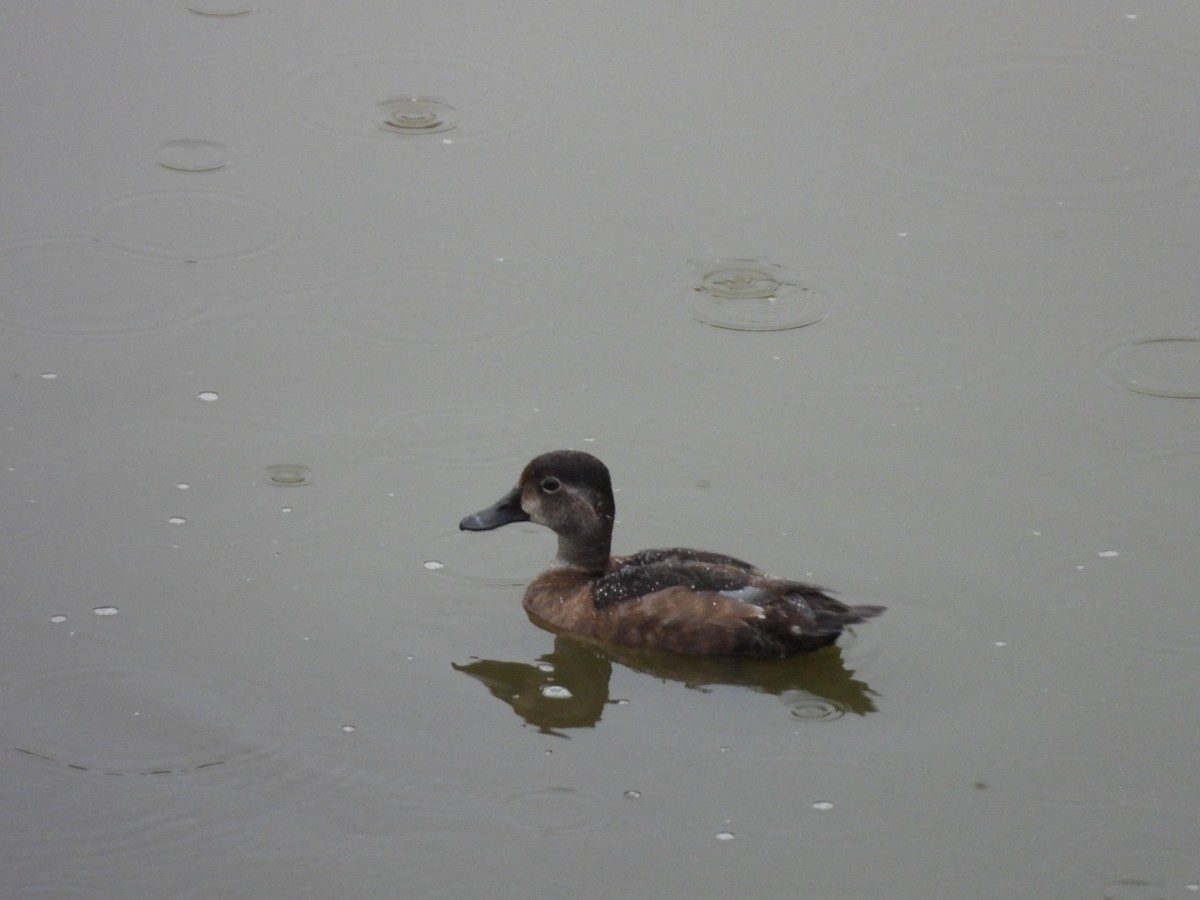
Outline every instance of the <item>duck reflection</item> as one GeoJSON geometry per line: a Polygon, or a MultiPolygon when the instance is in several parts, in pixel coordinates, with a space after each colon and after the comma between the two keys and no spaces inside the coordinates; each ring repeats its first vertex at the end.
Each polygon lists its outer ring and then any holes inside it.
{"type": "Polygon", "coordinates": [[[554,637],[554,649],[533,663],[485,659],[451,666],[481,682],[493,696],[508,704],[519,717],[542,732],[563,736],[562,729],[596,727],[606,706],[618,703],[608,696],[613,662],[660,679],[681,682],[690,688],[704,690],[713,685],[735,685],[779,697],[799,718],[836,718],[847,713],[863,715],[877,710],[873,699],[877,694],[844,665],[841,648],[836,645],[804,656],[778,660],[696,657],[651,650],[598,645],[562,633],[554,637]]]}

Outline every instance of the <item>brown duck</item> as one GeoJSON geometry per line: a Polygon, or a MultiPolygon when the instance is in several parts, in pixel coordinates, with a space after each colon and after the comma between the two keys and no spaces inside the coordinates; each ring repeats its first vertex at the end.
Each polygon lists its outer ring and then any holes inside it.
{"type": "Polygon", "coordinates": [[[610,556],[615,507],[608,468],[597,458],[582,451],[562,450],[539,455],[525,467],[515,487],[491,506],[461,520],[461,530],[485,531],[513,522],[529,521],[549,527],[558,535],[558,553],[553,566],[535,578],[525,592],[523,605],[531,618],[554,631],[571,633],[621,645],[662,649],[686,654],[755,657],[783,657],[819,649],[836,642],[844,627],[881,614],[885,606],[846,606],[815,585],[770,577],[751,564],[723,554],[680,548],[646,550],[625,556],[610,556]]]}

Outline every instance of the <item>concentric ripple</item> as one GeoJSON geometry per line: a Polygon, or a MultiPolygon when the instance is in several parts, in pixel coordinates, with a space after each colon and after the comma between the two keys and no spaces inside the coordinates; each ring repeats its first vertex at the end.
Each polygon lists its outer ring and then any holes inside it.
{"type": "MultiPolygon", "coordinates": [[[[434,262],[413,262],[352,273],[325,288],[312,301],[312,310],[330,328],[340,330],[360,340],[401,344],[417,348],[474,346],[511,339],[530,329],[533,304],[524,286],[503,277],[496,271],[438,264],[434,262]]],[[[290,306],[290,312],[307,313],[303,303],[290,306]]]]}
{"type": "MultiPolygon", "coordinates": [[[[256,256],[273,250],[286,240],[288,233],[283,215],[272,205],[242,195],[208,190],[171,190],[153,189],[133,192],[110,200],[93,209],[86,219],[89,228],[103,237],[128,242],[152,242],[167,248],[168,258],[190,262],[233,259],[256,256]]],[[[134,244],[116,243],[115,249],[140,255],[134,244]]],[[[154,252],[150,258],[161,258],[154,252]]]]}
{"type": "Polygon", "coordinates": [[[1200,120],[1195,115],[1191,59],[1162,54],[1155,58],[1113,45],[1098,46],[986,40],[973,46],[963,41],[923,47],[918,46],[852,63],[850,68],[832,70],[820,93],[839,123],[836,141],[828,142],[828,164],[889,190],[935,196],[951,203],[992,208],[1154,208],[1194,202],[1200,182],[1196,155],[1190,150],[1200,142],[1200,120]],[[1160,134],[1169,123],[1170,140],[1146,140],[1147,134],[1160,134]]]}
{"type": "Polygon", "coordinates": [[[1110,378],[1123,387],[1136,393],[1169,398],[1200,399],[1200,336],[1174,336],[1167,335],[1136,338],[1122,342],[1107,352],[1102,361],[1103,369],[1110,378]]]}
{"type": "Polygon", "coordinates": [[[600,799],[568,787],[547,787],[520,791],[500,798],[501,813],[513,824],[541,834],[572,835],[597,831],[609,826],[613,819],[612,813],[600,799]]]}
{"type": "Polygon", "coordinates": [[[784,694],[781,698],[793,717],[807,722],[827,722],[841,718],[846,714],[846,710],[841,704],[829,699],[812,696],[800,691],[792,691],[784,694]]]}
{"type": "Polygon", "coordinates": [[[211,304],[213,287],[193,267],[180,264],[167,246],[122,238],[107,239],[85,236],[53,236],[27,239],[0,244],[0,283],[4,284],[5,301],[0,306],[0,326],[52,336],[125,336],[159,331],[196,317],[211,304]]]}
{"type": "Polygon", "coordinates": [[[434,97],[395,97],[377,105],[377,125],[383,130],[396,133],[413,135],[438,133],[453,130],[457,125],[457,110],[447,102],[434,97]]]}
{"type": "Polygon", "coordinates": [[[764,258],[738,258],[732,259],[694,262],[696,278],[687,299],[691,314],[696,320],[721,328],[750,331],[770,331],[794,329],[820,321],[825,314],[825,309],[808,285],[803,284],[796,275],[782,266],[764,258]]]}
{"type": "Polygon", "coordinates": [[[522,126],[533,104],[532,90],[518,77],[502,68],[468,59],[444,56],[352,52],[307,59],[283,74],[282,80],[289,104],[305,125],[344,137],[388,142],[409,148],[431,137],[434,144],[492,135],[522,126]]]}
{"type": "Polygon", "coordinates": [[[178,666],[140,666],[128,664],[98,664],[58,668],[8,680],[0,694],[0,709],[4,723],[4,741],[10,750],[76,771],[113,775],[174,775],[244,762],[266,752],[265,740],[274,719],[268,707],[253,701],[244,684],[217,673],[178,666]]]}

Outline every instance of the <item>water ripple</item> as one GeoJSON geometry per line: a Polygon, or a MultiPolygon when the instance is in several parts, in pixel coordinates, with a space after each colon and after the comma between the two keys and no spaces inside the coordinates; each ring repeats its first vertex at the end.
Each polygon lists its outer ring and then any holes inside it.
{"type": "Polygon", "coordinates": [[[577,835],[611,827],[614,820],[613,812],[603,800],[580,790],[566,787],[545,787],[522,790],[497,798],[502,816],[513,824],[541,834],[554,835],[577,835]]]}
{"type": "Polygon", "coordinates": [[[67,666],[10,678],[0,693],[0,716],[3,720],[4,741],[12,751],[59,766],[68,771],[115,776],[143,775],[148,776],[178,775],[241,764],[266,755],[273,716],[265,702],[256,701],[246,685],[226,675],[178,665],[162,666],[119,663],[67,666]]]}
{"type": "Polygon", "coordinates": [[[58,337],[118,337],[161,331],[196,317],[212,304],[212,284],[194,267],[181,264],[164,245],[133,240],[64,235],[16,240],[0,244],[0,280],[5,286],[5,302],[0,308],[0,326],[58,337]]]}
{"type": "Polygon", "coordinates": [[[166,248],[169,259],[190,262],[237,259],[262,255],[282,245],[290,235],[284,214],[272,204],[237,194],[202,189],[146,189],[132,192],[107,201],[92,210],[86,218],[87,226],[106,238],[120,238],[110,246],[118,251],[157,259],[157,251],[143,252],[135,242],[152,242],[166,248]]]}
{"type": "Polygon", "coordinates": [[[990,208],[1044,209],[1117,208],[1122,210],[1176,206],[1196,202],[1200,176],[1194,147],[1200,144],[1200,121],[1194,114],[1195,83],[1189,58],[1161,53],[1151,60],[1119,45],[1094,46],[985,39],[973,45],[966,39],[874,56],[829,72],[821,95],[838,124],[837,142],[827,144],[827,165],[892,192],[928,195],[956,205],[990,208]],[[1146,140],[1170,123],[1170,139],[1146,140]]]}
{"type": "Polygon", "coordinates": [[[435,262],[412,262],[347,273],[308,301],[288,302],[289,317],[308,319],[363,341],[392,343],[417,348],[465,348],[514,339],[530,329],[533,306],[527,286],[501,276],[497,271],[435,262]]]}

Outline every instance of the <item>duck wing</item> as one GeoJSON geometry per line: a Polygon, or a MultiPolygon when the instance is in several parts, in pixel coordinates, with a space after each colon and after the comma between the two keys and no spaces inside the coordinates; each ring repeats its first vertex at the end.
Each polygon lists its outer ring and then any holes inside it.
{"type": "Polygon", "coordinates": [[[759,570],[751,564],[721,554],[675,548],[644,551],[619,559],[615,570],[595,581],[592,587],[593,604],[599,610],[675,587],[684,588],[694,592],[739,592],[752,587],[756,577],[761,577],[759,570]]]}

